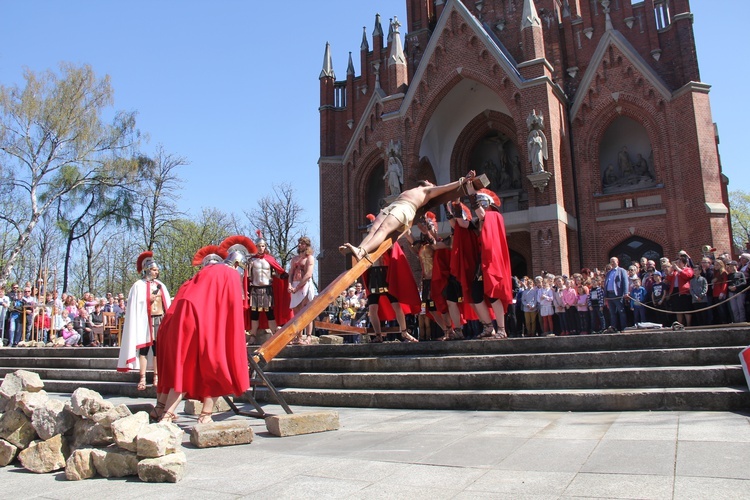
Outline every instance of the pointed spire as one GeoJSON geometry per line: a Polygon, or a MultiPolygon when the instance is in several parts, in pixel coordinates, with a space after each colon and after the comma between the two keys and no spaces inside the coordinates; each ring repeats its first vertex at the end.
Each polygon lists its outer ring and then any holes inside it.
{"type": "Polygon", "coordinates": [[[389,30],[387,38],[387,45],[390,46],[392,42],[393,34],[393,18],[389,19],[389,30]]]}
{"type": "Polygon", "coordinates": [[[610,14],[610,0],[602,0],[601,3],[603,7],[603,10],[605,14],[605,30],[607,31],[614,30],[610,14]]]}
{"type": "Polygon", "coordinates": [[[365,51],[369,51],[369,46],[367,38],[366,29],[366,27],[363,27],[363,33],[361,46],[361,50],[365,51]]]}
{"type": "Polygon", "coordinates": [[[541,22],[537,14],[537,11],[533,0],[524,0],[521,29],[536,26],[541,27],[541,22]]]}
{"type": "Polygon", "coordinates": [[[399,29],[401,25],[395,15],[390,24],[390,35],[391,39],[389,39],[390,55],[388,62],[388,66],[395,64],[406,64],[406,61],[403,50],[400,37],[399,29]]]}
{"type": "Polygon", "coordinates": [[[373,37],[378,36],[382,37],[383,33],[381,23],[381,18],[379,13],[377,14],[376,14],[374,31],[373,32],[373,37]]]}
{"type": "Polygon", "coordinates": [[[322,70],[319,76],[319,80],[323,78],[328,77],[335,79],[335,74],[333,68],[330,46],[329,42],[326,42],[324,57],[323,66],[322,70]]]}
{"type": "Polygon", "coordinates": [[[349,55],[347,71],[347,76],[354,76],[355,74],[352,57],[352,53],[350,50],[349,55]]]}

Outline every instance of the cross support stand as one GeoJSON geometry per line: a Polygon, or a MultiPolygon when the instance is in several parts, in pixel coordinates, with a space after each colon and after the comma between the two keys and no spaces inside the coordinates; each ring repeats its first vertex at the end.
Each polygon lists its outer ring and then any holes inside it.
{"type": "MultiPolygon", "coordinates": [[[[260,379],[271,393],[277,402],[284,410],[288,414],[292,414],[293,412],[275,387],[252,356],[249,359],[251,378],[254,387],[256,387],[260,379]]],[[[240,410],[229,397],[225,396],[223,398],[235,414],[255,418],[265,419],[267,417],[275,415],[267,413],[254,397],[254,389],[250,388],[243,395],[257,411],[249,412],[240,410]]]]}

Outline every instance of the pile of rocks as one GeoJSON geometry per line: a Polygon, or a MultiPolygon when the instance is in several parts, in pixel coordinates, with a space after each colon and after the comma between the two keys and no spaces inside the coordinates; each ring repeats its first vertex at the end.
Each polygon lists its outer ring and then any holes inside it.
{"type": "Polygon", "coordinates": [[[126,405],[115,406],[96,392],[85,388],[78,388],[67,402],[49,398],[38,375],[29,371],[19,370],[6,375],[0,387],[0,459],[0,466],[5,466],[17,459],[25,469],[38,473],[47,473],[64,469],[68,480],[88,479],[99,475],[105,477],[137,476],[145,482],[177,482],[185,476],[186,456],[181,450],[183,431],[177,425],[170,423],[149,424],[149,415],[145,412],[132,413],[126,405]]]}

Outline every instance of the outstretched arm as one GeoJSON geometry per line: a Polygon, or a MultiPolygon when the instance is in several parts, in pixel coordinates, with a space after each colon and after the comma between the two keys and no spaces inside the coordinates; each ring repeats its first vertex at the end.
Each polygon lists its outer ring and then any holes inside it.
{"type": "Polygon", "coordinates": [[[453,191],[461,187],[466,183],[472,181],[475,176],[475,171],[470,170],[465,177],[462,177],[458,180],[444,185],[432,187],[426,190],[425,204],[429,201],[434,198],[453,191]]]}

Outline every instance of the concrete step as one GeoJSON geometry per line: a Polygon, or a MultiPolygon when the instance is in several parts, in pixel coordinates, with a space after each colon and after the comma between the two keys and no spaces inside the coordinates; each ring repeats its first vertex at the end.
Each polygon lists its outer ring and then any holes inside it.
{"type": "Polygon", "coordinates": [[[96,391],[103,395],[112,396],[120,396],[132,398],[147,398],[153,400],[156,396],[156,392],[153,386],[149,384],[144,391],[137,391],[137,382],[112,381],[72,380],[48,380],[43,378],[45,391],[57,393],[72,393],[77,389],[82,387],[96,391]]]}
{"type": "Polygon", "coordinates": [[[289,405],[344,407],[417,409],[463,410],[538,411],[647,411],[665,410],[676,411],[733,411],[750,409],[750,393],[746,388],[734,387],[694,388],[679,388],[603,389],[573,390],[473,390],[451,391],[381,390],[330,390],[290,388],[279,391],[289,405]]]}
{"type": "Polygon", "coordinates": [[[117,363],[117,358],[98,358],[76,357],[4,357],[0,356],[0,368],[29,369],[32,367],[44,367],[50,369],[54,368],[65,369],[84,369],[107,370],[116,371],[117,363]]]}
{"type": "Polygon", "coordinates": [[[695,367],[666,367],[548,370],[470,371],[459,373],[431,372],[345,373],[286,373],[274,372],[267,375],[276,387],[314,388],[323,389],[428,390],[444,390],[448,391],[468,389],[483,390],[529,390],[538,388],[559,389],[594,389],[668,387],[715,387],[741,385],[745,378],[740,366],[719,365],[695,367]]]}
{"type": "Polygon", "coordinates": [[[745,346],[733,346],[731,347],[711,347],[614,351],[602,351],[570,353],[498,354],[455,354],[440,356],[409,356],[405,355],[393,356],[276,358],[270,363],[265,371],[269,373],[286,372],[381,372],[428,371],[463,372],[469,367],[472,371],[493,370],[580,368],[600,368],[636,366],[695,366],[725,364],[738,365],[738,354],[745,346]]]}

